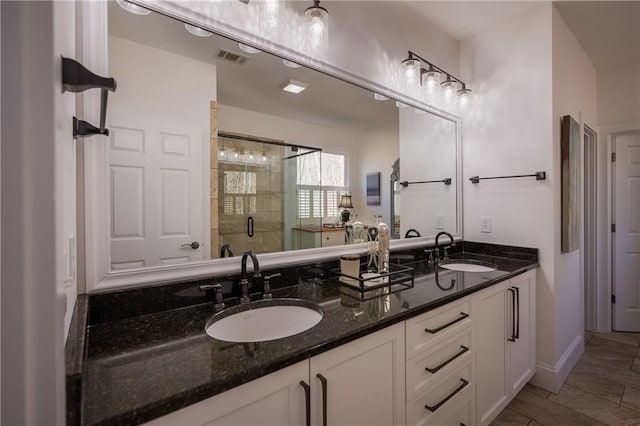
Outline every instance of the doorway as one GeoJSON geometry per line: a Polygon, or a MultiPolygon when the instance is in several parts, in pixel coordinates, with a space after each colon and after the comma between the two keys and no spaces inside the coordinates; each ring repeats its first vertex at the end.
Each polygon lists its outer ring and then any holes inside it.
{"type": "Polygon", "coordinates": [[[612,258],[612,329],[617,331],[640,332],[640,130],[615,135],[612,144],[613,151],[612,164],[612,215],[614,227],[611,234],[612,258]]]}
{"type": "Polygon", "coordinates": [[[588,126],[584,124],[584,186],[583,209],[584,213],[583,228],[583,248],[584,252],[583,271],[585,289],[584,294],[585,310],[584,308],[585,330],[590,331],[597,331],[597,297],[598,273],[597,250],[598,245],[597,224],[597,177],[598,173],[597,156],[598,152],[596,132],[588,126]]]}

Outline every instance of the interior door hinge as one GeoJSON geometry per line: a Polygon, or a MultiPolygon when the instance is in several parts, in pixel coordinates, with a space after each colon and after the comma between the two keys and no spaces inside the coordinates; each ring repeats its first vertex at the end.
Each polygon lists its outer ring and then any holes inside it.
{"type": "Polygon", "coordinates": [[[616,296],[612,294],[611,297],[611,303],[614,304],[616,303],[616,296]]]}
{"type": "Polygon", "coordinates": [[[616,232],[616,226],[615,224],[611,224],[611,232],[614,233],[616,232]]]}
{"type": "Polygon", "coordinates": [[[611,161],[614,162],[616,161],[616,154],[614,151],[611,155],[611,161]]]}

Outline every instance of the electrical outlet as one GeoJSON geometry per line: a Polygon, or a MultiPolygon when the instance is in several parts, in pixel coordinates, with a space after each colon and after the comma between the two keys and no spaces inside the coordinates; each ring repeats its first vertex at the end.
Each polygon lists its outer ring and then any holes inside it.
{"type": "Polygon", "coordinates": [[[440,230],[444,230],[445,228],[445,219],[444,215],[436,215],[436,229],[440,230]]]}
{"type": "Polygon", "coordinates": [[[491,217],[489,216],[482,216],[484,217],[480,217],[480,232],[485,233],[491,233],[492,231],[492,226],[491,217]]]}

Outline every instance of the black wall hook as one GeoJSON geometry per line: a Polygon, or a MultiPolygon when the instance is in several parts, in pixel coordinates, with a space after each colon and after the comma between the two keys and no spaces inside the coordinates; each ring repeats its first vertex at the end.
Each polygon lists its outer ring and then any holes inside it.
{"type": "Polygon", "coordinates": [[[95,74],[90,71],[78,62],[72,59],[63,57],[62,62],[63,92],[66,91],[77,93],[94,88],[98,88],[108,90],[114,93],[117,85],[115,79],[102,77],[95,74]]]}
{"type": "Polygon", "coordinates": [[[73,117],[73,138],[82,138],[94,135],[109,135],[109,131],[105,128],[106,124],[106,115],[108,96],[108,91],[115,92],[117,85],[114,78],[101,77],[93,73],[78,62],[73,59],[62,57],[62,68],[63,92],[70,91],[68,92],[79,93],[89,89],[99,88],[101,92],[100,126],[97,127],[83,120],[73,117]]]}
{"type": "Polygon", "coordinates": [[[98,128],[83,120],[79,120],[74,115],[73,120],[73,138],[83,138],[94,135],[100,135],[109,136],[109,129],[102,129],[98,128]]]}

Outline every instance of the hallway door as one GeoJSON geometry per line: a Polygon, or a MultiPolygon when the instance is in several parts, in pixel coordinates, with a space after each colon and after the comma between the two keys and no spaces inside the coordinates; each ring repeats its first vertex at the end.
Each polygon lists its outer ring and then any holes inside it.
{"type": "Polygon", "coordinates": [[[613,216],[616,228],[613,234],[613,294],[615,294],[615,303],[613,307],[613,329],[619,331],[640,332],[640,130],[630,133],[620,134],[615,137],[614,144],[616,155],[613,174],[614,190],[613,216]]]}

